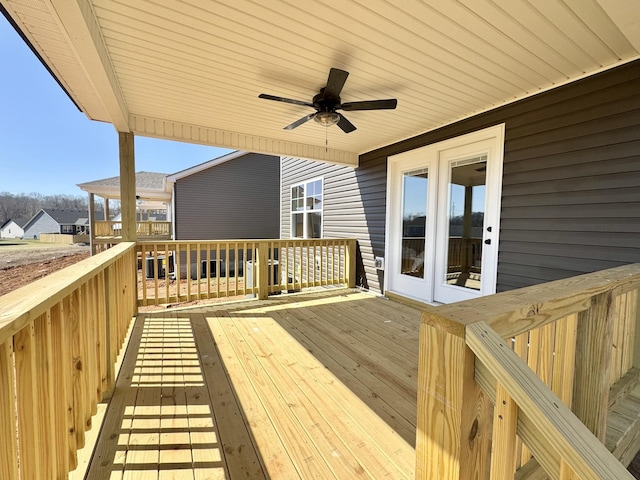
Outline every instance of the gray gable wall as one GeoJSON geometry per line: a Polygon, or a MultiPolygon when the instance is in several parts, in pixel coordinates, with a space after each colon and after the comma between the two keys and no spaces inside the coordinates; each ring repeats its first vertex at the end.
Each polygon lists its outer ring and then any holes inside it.
{"type": "Polygon", "coordinates": [[[212,239],[238,239],[279,238],[279,226],[280,158],[275,156],[249,153],[177,180],[175,184],[175,209],[176,239],[183,240],[212,239]]]}
{"type": "Polygon", "coordinates": [[[41,233],[60,233],[60,225],[48,214],[45,211],[41,210],[29,223],[26,227],[24,233],[24,239],[39,239],[41,233]]]}

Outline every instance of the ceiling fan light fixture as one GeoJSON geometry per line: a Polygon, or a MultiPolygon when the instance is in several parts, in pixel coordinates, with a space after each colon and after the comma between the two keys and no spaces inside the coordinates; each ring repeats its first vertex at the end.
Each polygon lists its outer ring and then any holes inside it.
{"type": "Polygon", "coordinates": [[[324,126],[327,127],[337,124],[340,119],[340,115],[335,112],[319,112],[314,116],[314,120],[324,126]]]}

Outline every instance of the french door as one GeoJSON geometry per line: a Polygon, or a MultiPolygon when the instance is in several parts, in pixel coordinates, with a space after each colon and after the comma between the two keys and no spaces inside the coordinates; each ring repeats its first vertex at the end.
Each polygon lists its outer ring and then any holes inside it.
{"type": "Polygon", "coordinates": [[[400,154],[389,158],[387,199],[386,253],[385,290],[427,302],[450,303],[496,292],[496,279],[504,129],[504,125],[491,128],[400,154]]]}

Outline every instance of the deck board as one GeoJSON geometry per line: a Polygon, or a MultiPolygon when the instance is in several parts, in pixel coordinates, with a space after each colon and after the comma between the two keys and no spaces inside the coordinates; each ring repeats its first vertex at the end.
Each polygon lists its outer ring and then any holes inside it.
{"type": "Polygon", "coordinates": [[[416,382],[419,322],[420,315],[417,309],[362,293],[340,290],[273,297],[268,300],[211,305],[139,314],[87,478],[219,479],[394,478],[413,478],[415,457],[416,382]]]}

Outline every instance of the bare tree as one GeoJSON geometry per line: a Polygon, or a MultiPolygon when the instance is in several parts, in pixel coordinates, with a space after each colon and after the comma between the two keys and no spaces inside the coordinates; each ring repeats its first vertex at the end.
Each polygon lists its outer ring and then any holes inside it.
{"type": "MultiPolygon", "coordinates": [[[[88,210],[88,199],[83,196],[66,195],[62,194],[45,196],[39,193],[21,194],[13,194],[6,192],[0,192],[0,225],[8,220],[19,218],[30,218],[43,208],[49,208],[75,210],[88,210]]],[[[103,206],[98,204],[95,209],[101,210],[103,206]]]]}

